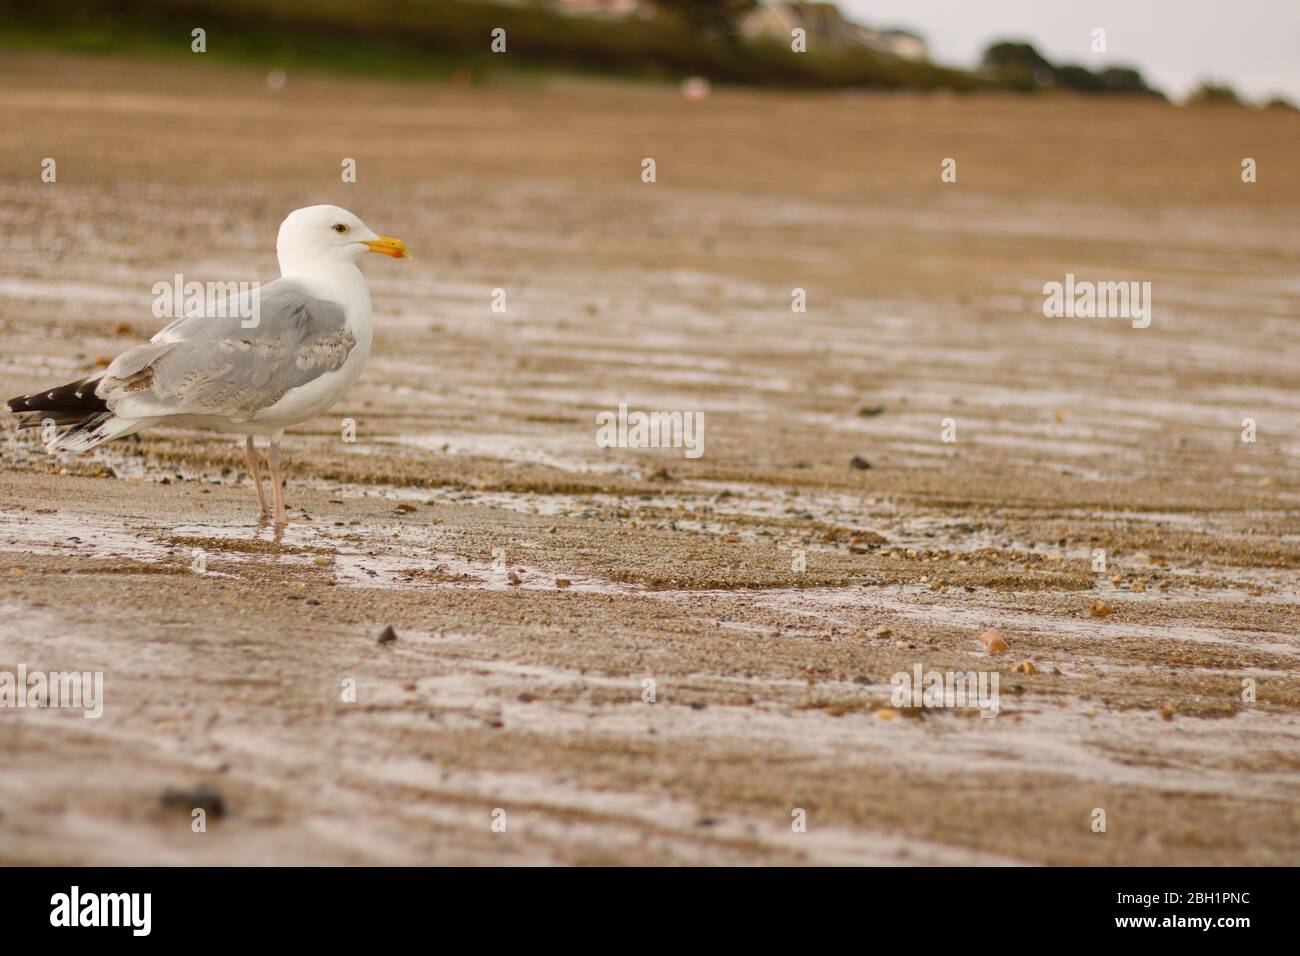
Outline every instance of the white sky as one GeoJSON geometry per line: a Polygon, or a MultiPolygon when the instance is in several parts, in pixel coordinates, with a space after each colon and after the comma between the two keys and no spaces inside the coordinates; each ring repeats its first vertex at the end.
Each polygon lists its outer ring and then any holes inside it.
{"type": "Polygon", "coordinates": [[[933,59],[946,65],[972,67],[991,39],[1026,38],[1054,63],[1072,62],[1092,68],[1125,62],[1139,68],[1148,82],[1177,98],[1203,78],[1224,79],[1252,100],[1279,92],[1300,103],[1300,0],[838,0],[847,16],[871,26],[911,28],[926,38],[933,59]],[[1091,31],[1098,26],[1106,30],[1107,53],[1091,53],[1091,31]]]}

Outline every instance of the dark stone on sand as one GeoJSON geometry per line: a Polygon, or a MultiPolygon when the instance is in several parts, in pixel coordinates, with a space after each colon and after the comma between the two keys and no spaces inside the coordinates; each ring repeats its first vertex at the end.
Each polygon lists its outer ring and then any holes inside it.
{"type": "Polygon", "coordinates": [[[872,467],[869,461],[867,461],[863,456],[854,456],[850,463],[850,466],[855,469],[862,470],[866,470],[872,467]]]}
{"type": "Polygon", "coordinates": [[[377,637],[377,641],[380,645],[391,643],[397,640],[397,635],[394,629],[391,625],[386,625],[377,637]]]}
{"type": "Polygon", "coordinates": [[[225,807],[223,795],[217,788],[209,784],[203,784],[192,788],[185,789],[169,788],[160,797],[160,805],[167,809],[179,809],[190,813],[195,809],[202,809],[212,817],[219,818],[225,815],[225,807]]]}

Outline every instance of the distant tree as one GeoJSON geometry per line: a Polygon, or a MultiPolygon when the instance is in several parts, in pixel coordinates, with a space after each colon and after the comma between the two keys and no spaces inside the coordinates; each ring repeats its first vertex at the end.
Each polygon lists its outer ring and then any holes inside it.
{"type": "Polygon", "coordinates": [[[1063,88],[1081,92],[1094,93],[1105,92],[1107,88],[1102,77],[1083,67],[1075,65],[1066,65],[1055,69],[1054,76],[1056,84],[1063,88]]]}
{"type": "Polygon", "coordinates": [[[738,21],[745,14],[757,6],[758,0],[651,0],[656,7],[672,13],[688,23],[708,32],[721,35],[734,35],[738,21]]]}
{"type": "Polygon", "coordinates": [[[999,41],[990,45],[983,54],[981,65],[982,70],[1001,84],[1017,89],[1030,90],[1052,86],[1088,94],[1124,93],[1164,96],[1148,86],[1138,70],[1123,66],[1112,67],[1096,72],[1076,64],[1055,66],[1031,44],[1021,41],[999,41]]]}
{"type": "Polygon", "coordinates": [[[1138,70],[1128,67],[1111,67],[1095,73],[1079,65],[1064,65],[1055,69],[1055,83],[1062,88],[1093,94],[1113,93],[1117,94],[1162,95],[1148,86],[1138,70]]]}
{"type": "Polygon", "coordinates": [[[1265,102],[1265,109],[1271,109],[1297,111],[1297,106],[1283,96],[1276,96],[1265,102]]]}
{"type": "Polygon", "coordinates": [[[1100,78],[1108,90],[1118,92],[1151,94],[1163,97],[1162,93],[1149,86],[1138,70],[1134,68],[1117,66],[1105,69],[1100,74],[1100,78]]]}
{"type": "Polygon", "coordinates": [[[1002,82],[1019,89],[1032,89],[1052,85],[1055,77],[1055,70],[1051,63],[1029,43],[1014,41],[1000,41],[989,46],[983,55],[982,64],[983,69],[1002,82]]]}
{"type": "Polygon", "coordinates": [[[1210,80],[1203,80],[1188,98],[1188,103],[1194,105],[1241,105],[1242,101],[1237,92],[1229,84],[1210,80]]]}

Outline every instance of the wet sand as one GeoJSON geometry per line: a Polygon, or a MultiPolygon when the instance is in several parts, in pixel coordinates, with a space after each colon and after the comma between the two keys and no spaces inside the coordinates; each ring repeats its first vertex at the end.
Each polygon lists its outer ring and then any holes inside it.
{"type": "Polygon", "coordinates": [[[298,205],[335,201],[412,246],[415,262],[365,262],[378,323],[364,378],[334,410],[286,440],[292,524],[281,537],[259,524],[239,449],[226,437],[161,430],[78,457],[48,458],[32,433],[0,435],[0,669],[104,671],[103,718],[62,710],[0,709],[0,862],[15,864],[827,863],[1300,864],[1300,391],[1300,120],[1296,114],[1046,99],[724,93],[690,104],[670,89],[567,81],[471,90],[294,75],[274,94],[258,70],[8,54],[0,63],[0,391],[7,396],[81,377],[163,324],[150,314],[154,282],[272,279],[278,220],[298,205]],[[1153,323],[1043,317],[1042,285],[1065,278],[1151,281],[1153,323]],[[704,451],[597,448],[596,415],[630,408],[705,413],[704,451]],[[1000,711],[891,708],[890,677],[927,670],[998,672],[1000,711]],[[204,834],[191,833],[188,791],[207,786],[222,796],[204,834]],[[1010,647],[993,657],[976,638],[992,627],[1010,647]],[[1241,158],[1258,160],[1259,182],[1240,182],[1241,158]],[[958,159],[958,182],[939,182],[942,158],[958,159]],[[343,157],[357,159],[358,182],[338,181],[343,157]],[[57,158],[57,183],[39,181],[45,156],[57,158]],[[657,183],[639,181],[645,156],[656,158],[657,183]],[[806,289],[808,312],[791,312],[793,288],[806,289]],[[492,289],[506,289],[507,312],[491,311],[492,289]]]}

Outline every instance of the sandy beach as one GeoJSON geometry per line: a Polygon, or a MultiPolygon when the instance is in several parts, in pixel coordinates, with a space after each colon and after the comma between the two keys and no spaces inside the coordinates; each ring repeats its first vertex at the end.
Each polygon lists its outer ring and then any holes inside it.
{"type": "Polygon", "coordinates": [[[1044,98],[718,91],[695,103],[670,87],[555,78],[471,88],[294,74],[272,91],[262,69],[7,53],[0,70],[0,398],[85,377],[165,324],[151,313],[155,282],[274,279],[276,226],[295,207],[334,202],[409,245],[415,260],[365,262],[377,323],[363,379],[336,408],[286,438],[288,530],[260,526],[238,444],[228,436],[160,429],[77,456],[48,457],[34,432],[0,431],[0,669],[103,671],[103,717],[56,709],[0,709],[0,864],[1300,864],[1300,115],[1290,112],[1044,98]],[[1152,322],[1043,316],[1043,285],[1067,279],[1151,282],[1152,322]],[[598,447],[597,416],[619,408],[704,414],[703,450],[598,447]],[[998,674],[1000,709],[892,707],[891,677],[922,670],[998,674]],[[206,833],[191,832],[191,804],[208,809],[206,833]],[[992,628],[1008,649],[991,655],[978,638],[992,628]],[[1258,183],[1241,182],[1244,157],[1258,162],[1258,183]],[[940,181],[943,159],[956,158],[957,182],[940,181]],[[41,182],[44,158],[57,159],[57,182],[41,182]]]}

